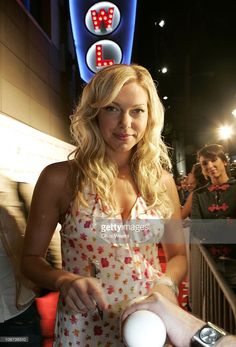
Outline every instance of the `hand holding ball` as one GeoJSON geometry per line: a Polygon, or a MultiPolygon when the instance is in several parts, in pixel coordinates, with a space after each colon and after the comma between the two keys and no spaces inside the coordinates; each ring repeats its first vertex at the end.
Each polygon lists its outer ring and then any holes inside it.
{"type": "Polygon", "coordinates": [[[166,329],[164,324],[160,317],[154,313],[150,311],[146,310],[141,310],[137,311],[128,316],[123,325],[123,339],[127,347],[163,347],[165,343],[166,337],[166,329]]]}

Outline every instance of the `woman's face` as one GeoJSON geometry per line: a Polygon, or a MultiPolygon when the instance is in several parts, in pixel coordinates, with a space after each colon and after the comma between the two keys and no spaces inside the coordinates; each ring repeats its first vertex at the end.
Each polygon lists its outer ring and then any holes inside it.
{"type": "Polygon", "coordinates": [[[148,97],[146,91],[135,82],[131,82],[123,86],[117,97],[108,105],[101,109],[98,116],[98,122],[100,131],[106,145],[107,154],[113,159],[115,154],[120,153],[129,154],[132,149],[143,137],[147,126],[148,116],[148,105],[147,107],[148,97]]]}
{"type": "Polygon", "coordinates": [[[226,165],[227,163],[225,162],[220,158],[216,156],[214,159],[207,158],[203,156],[202,155],[199,159],[199,160],[202,170],[203,175],[210,178],[212,180],[211,181],[219,178],[223,176],[227,175],[226,170],[226,165]]]}

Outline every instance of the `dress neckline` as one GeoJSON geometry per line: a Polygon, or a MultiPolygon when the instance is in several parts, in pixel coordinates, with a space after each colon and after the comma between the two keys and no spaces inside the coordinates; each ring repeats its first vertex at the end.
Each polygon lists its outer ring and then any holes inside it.
{"type": "MultiPolygon", "coordinates": [[[[131,208],[128,216],[126,217],[128,218],[123,218],[122,216],[122,212],[117,214],[117,215],[113,217],[122,220],[122,223],[125,224],[126,222],[131,220],[133,216],[135,210],[141,198],[140,192],[139,194],[138,192],[135,200],[134,203],[131,208]]],[[[102,211],[106,214],[106,204],[105,206],[103,205],[101,200],[97,193],[96,195],[95,193],[95,206],[97,202],[98,203],[102,211]]]]}
{"type": "Polygon", "coordinates": [[[140,198],[140,194],[138,192],[137,195],[133,205],[132,206],[128,215],[126,219],[125,220],[122,216],[122,213],[120,213],[120,216],[122,220],[122,223],[125,224],[126,222],[131,220],[133,215],[133,212],[136,207],[138,203],[140,198]]]}

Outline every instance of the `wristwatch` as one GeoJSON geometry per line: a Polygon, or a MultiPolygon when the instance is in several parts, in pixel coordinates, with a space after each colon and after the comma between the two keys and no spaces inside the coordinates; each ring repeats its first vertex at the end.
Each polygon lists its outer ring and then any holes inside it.
{"type": "Polygon", "coordinates": [[[192,337],[190,345],[192,347],[200,347],[198,346],[208,347],[217,346],[218,343],[221,338],[227,335],[227,334],[224,330],[213,324],[209,322],[208,323],[204,325],[201,329],[196,332],[196,334],[192,337]]]}

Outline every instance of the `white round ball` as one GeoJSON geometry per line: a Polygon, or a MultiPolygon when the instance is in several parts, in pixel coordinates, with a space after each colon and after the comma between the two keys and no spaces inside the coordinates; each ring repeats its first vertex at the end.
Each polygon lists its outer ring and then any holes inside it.
{"type": "Polygon", "coordinates": [[[166,329],[164,324],[160,317],[154,313],[150,311],[146,310],[140,310],[131,314],[125,321],[123,327],[123,337],[125,344],[129,347],[163,347],[165,343],[166,337],[166,329]]]}

